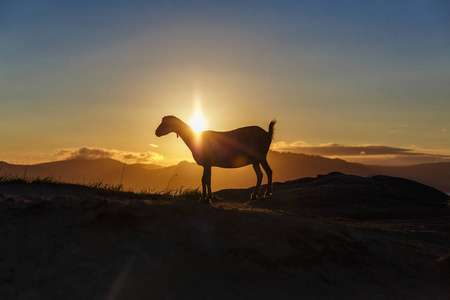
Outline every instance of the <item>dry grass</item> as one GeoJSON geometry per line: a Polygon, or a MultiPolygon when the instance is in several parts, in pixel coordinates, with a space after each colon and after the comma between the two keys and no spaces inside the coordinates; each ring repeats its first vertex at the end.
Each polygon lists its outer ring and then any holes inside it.
{"type": "Polygon", "coordinates": [[[195,189],[181,187],[180,189],[166,189],[162,191],[158,191],[147,189],[143,189],[138,192],[136,192],[131,189],[125,189],[123,184],[116,184],[106,183],[102,180],[95,181],[81,184],[77,184],[69,183],[58,180],[52,176],[44,177],[43,178],[39,177],[34,178],[32,177],[21,177],[17,175],[0,175],[0,184],[22,183],[23,184],[65,184],[77,186],[84,186],[94,188],[104,193],[121,195],[129,197],[135,197],[140,198],[145,197],[170,199],[193,200],[198,200],[201,195],[199,188],[195,189]]]}

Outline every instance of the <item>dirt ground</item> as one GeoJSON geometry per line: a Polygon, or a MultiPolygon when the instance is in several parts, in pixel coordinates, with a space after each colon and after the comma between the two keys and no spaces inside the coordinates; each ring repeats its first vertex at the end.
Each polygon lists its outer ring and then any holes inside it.
{"type": "Polygon", "coordinates": [[[250,190],[225,190],[217,192],[212,205],[205,205],[189,199],[179,200],[125,193],[115,193],[82,186],[59,184],[4,183],[0,185],[0,291],[1,299],[248,299],[450,299],[450,211],[447,195],[417,183],[389,177],[364,178],[339,174],[275,184],[274,196],[249,202],[250,190]]]}

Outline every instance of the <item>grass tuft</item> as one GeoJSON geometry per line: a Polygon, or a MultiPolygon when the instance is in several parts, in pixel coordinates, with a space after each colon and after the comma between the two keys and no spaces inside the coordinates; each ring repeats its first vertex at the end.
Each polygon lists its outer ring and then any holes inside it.
{"type": "Polygon", "coordinates": [[[85,185],[94,188],[102,190],[104,190],[116,192],[131,192],[131,190],[124,190],[124,188],[123,184],[116,184],[104,183],[103,180],[98,180],[100,181],[91,182],[87,184],[83,184],[85,185]]]}
{"type": "Polygon", "coordinates": [[[27,183],[26,179],[22,178],[21,178],[17,175],[1,175],[0,178],[0,183],[27,183]]]}
{"type": "Polygon", "coordinates": [[[144,189],[140,191],[139,190],[139,194],[144,195],[155,195],[159,196],[163,198],[173,199],[188,200],[197,200],[201,197],[201,193],[199,188],[194,189],[190,188],[186,188],[180,187],[180,189],[166,189],[162,191],[159,191],[144,189]]]}

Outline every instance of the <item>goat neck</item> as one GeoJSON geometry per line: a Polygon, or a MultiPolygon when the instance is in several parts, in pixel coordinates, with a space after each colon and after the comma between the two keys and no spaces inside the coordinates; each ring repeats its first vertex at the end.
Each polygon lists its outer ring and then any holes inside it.
{"type": "Polygon", "coordinates": [[[182,124],[180,124],[175,132],[185,143],[191,151],[195,151],[197,142],[197,137],[198,137],[192,128],[188,125],[183,122],[180,123],[182,124]]]}

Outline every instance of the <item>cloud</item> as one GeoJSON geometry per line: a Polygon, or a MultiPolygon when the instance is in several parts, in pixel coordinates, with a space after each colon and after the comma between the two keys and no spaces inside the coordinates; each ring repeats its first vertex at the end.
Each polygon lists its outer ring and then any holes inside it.
{"type": "Polygon", "coordinates": [[[66,160],[69,159],[107,159],[105,158],[113,159],[128,163],[156,163],[161,161],[165,158],[163,155],[153,152],[149,151],[145,152],[137,152],[123,151],[114,149],[94,148],[85,147],[77,149],[63,149],[56,152],[55,155],[60,159],[66,160]]]}
{"type": "Polygon", "coordinates": [[[349,156],[364,155],[368,156],[373,155],[420,155],[420,153],[413,152],[413,150],[405,148],[400,148],[377,145],[344,145],[335,143],[325,144],[317,146],[310,146],[309,144],[302,141],[298,141],[291,143],[279,142],[272,144],[272,150],[282,152],[292,152],[312,155],[329,156],[349,156]]]}
{"type": "Polygon", "coordinates": [[[302,141],[298,141],[291,143],[281,142],[273,143],[271,149],[275,151],[282,152],[300,153],[310,155],[318,155],[331,158],[340,158],[352,162],[357,162],[369,164],[398,165],[408,165],[421,163],[442,162],[450,162],[450,152],[442,150],[426,150],[413,146],[406,148],[402,148],[377,145],[346,145],[334,143],[312,146],[302,141]]]}

